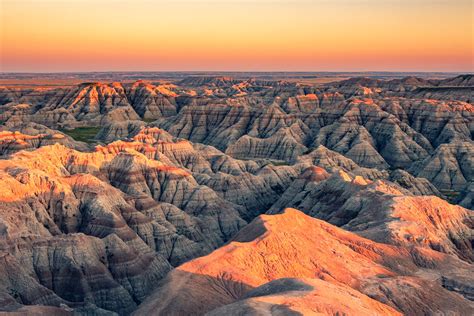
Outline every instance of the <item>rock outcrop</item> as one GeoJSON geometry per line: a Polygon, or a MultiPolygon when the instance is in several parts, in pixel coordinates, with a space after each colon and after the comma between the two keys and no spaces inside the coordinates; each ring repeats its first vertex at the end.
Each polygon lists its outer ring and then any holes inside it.
{"type": "Polygon", "coordinates": [[[199,185],[190,173],[184,169],[148,158],[134,149],[145,145],[141,143],[122,143],[98,148],[93,153],[82,153],[58,145],[42,147],[34,152],[18,152],[8,160],[0,161],[1,208],[0,222],[4,263],[0,278],[1,292],[21,304],[30,305],[41,304],[58,306],[64,304],[72,308],[84,308],[86,302],[92,302],[97,308],[127,314],[149,293],[172,266],[208,252],[224,243],[246,223],[239,215],[246,213],[243,208],[225,200],[208,187],[199,185]],[[80,287],[70,288],[70,282],[79,283],[80,287]]]}
{"type": "Polygon", "coordinates": [[[425,249],[397,247],[376,243],[323,222],[309,217],[296,210],[287,209],[280,215],[261,215],[240,232],[230,243],[207,256],[193,260],[171,271],[158,288],[139,308],[133,315],[175,315],[191,313],[201,315],[208,312],[212,315],[227,313],[234,314],[270,310],[286,314],[297,313],[329,313],[356,312],[385,315],[428,313],[472,313],[474,305],[465,298],[444,288],[438,278],[444,275],[452,276],[456,272],[466,273],[471,266],[453,257],[425,249]],[[344,304],[354,300],[358,301],[356,305],[344,304]]]}
{"type": "Polygon", "coordinates": [[[474,142],[455,142],[453,143],[440,145],[433,154],[413,166],[411,171],[414,175],[428,179],[432,183],[441,190],[461,190],[467,187],[470,182],[474,181],[474,142]]]}
{"type": "Polygon", "coordinates": [[[47,128],[46,126],[34,123],[27,123],[25,124],[0,126],[0,156],[7,156],[21,150],[32,150],[42,146],[53,145],[58,143],[71,148],[84,151],[89,151],[89,146],[84,143],[76,141],[71,137],[61,132],[47,128]]]}
{"type": "Polygon", "coordinates": [[[375,241],[397,245],[425,247],[457,256],[462,259],[472,262],[474,258],[474,252],[472,248],[474,223],[474,217],[471,211],[458,206],[453,206],[439,198],[431,196],[412,196],[398,185],[382,180],[371,181],[360,176],[352,176],[342,171],[336,172],[330,176],[321,170],[308,170],[307,173],[311,172],[315,175],[303,177],[293,182],[287,190],[268,212],[277,213],[287,207],[295,207],[312,216],[321,219],[375,241]]]}
{"type": "Polygon", "coordinates": [[[0,87],[0,284],[0,312],[103,315],[194,314],[369,314],[380,315],[421,314],[472,314],[474,293],[472,274],[474,234],[473,199],[473,163],[474,108],[472,104],[472,74],[442,80],[411,77],[389,80],[358,78],[318,85],[296,82],[196,75],[175,81],[90,83],[60,87],[0,87]]]}

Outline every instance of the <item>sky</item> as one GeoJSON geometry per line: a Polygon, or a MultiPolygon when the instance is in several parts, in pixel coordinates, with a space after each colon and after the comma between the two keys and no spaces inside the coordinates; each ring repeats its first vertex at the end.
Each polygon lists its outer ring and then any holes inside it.
{"type": "Polygon", "coordinates": [[[474,72],[474,0],[196,0],[0,0],[0,72],[128,71],[429,71],[474,72]]]}

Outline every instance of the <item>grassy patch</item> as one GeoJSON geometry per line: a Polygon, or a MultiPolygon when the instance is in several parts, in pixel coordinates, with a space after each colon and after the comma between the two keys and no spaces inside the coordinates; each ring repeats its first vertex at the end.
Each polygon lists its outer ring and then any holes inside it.
{"type": "Polygon", "coordinates": [[[149,123],[153,122],[157,120],[155,117],[155,119],[151,118],[146,118],[148,119],[142,119],[145,123],[149,123]]]}
{"type": "Polygon", "coordinates": [[[287,166],[291,164],[287,161],[283,160],[279,160],[264,158],[250,158],[238,157],[234,157],[232,158],[244,161],[254,161],[259,163],[263,163],[263,165],[285,166],[287,166]]]}
{"type": "Polygon", "coordinates": [[[448,201],[449,202],[454,203],[458,201],[461,193],[462,192],[450,190],[440,190],[441,193],[445,196],[448,201]]]}
{"type": "Polygon", "coordinates": [[[62,130],[62,132],[72,137],[74,140],[83,142],[90,143],[94,142],[94,138],[101,128],[102,127],[80,127],[70,130],[62,130]]]}
{"type": "Polygon", "coordinates": [[[269,163],[275,166],[286,166],[290,164],[287,161],[283,160],[268,160],[269,163]]]}
{"type": "Polygon", "coordinates": [[[440,190],[441,193],[448,197],[457,197],[461,194],[460,193],[459,191],[445,190],[440,190]]]}

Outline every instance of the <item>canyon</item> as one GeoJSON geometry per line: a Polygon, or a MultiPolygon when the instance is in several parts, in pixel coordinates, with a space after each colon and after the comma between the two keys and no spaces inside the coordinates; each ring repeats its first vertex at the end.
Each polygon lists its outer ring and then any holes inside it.
{"type": "Polygon", "coordinates": [[[474,98],[474,76],[469,74],[445,78],[405,77],[382,79],[375,77],[355,77],[317,84],[298,79],[192,75],[164,80],[84,82],[61,86],[0,85],[0,312],[33,314],[136,315],[309,315],[313,314],[392,315],[474,314],[474,98]]]}

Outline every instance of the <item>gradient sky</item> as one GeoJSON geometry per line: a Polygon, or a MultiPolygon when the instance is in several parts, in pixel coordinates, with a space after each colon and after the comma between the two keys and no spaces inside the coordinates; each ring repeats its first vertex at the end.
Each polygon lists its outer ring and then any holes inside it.
{"type": "Polygon", "coordinates": [[[102,71],[174,71],[196,70],[259,71],[444,71],[472,72],[474,68],[474,17],[473,0],[206,0],[0,0],[0,71],[11,72],[102,71]]]}

